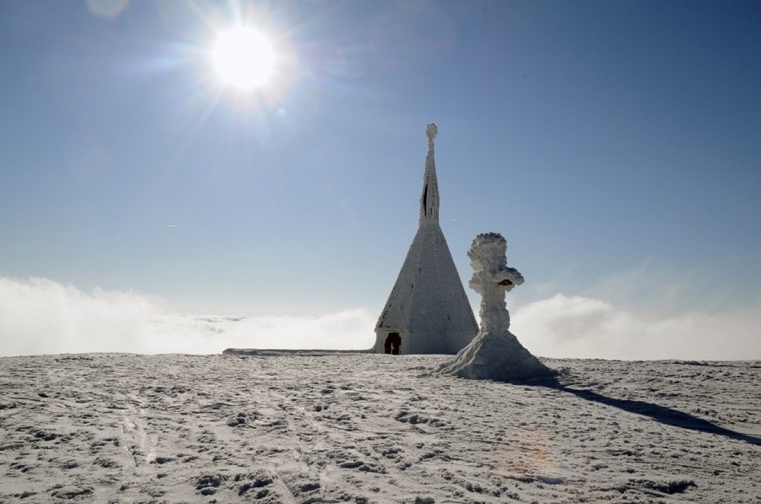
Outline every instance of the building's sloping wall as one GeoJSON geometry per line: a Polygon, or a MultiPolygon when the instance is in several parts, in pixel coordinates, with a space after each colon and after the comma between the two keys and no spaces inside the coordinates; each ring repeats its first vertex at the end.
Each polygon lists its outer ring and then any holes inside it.
{"type": "Polygon", "coordinates": [[[402,335],[401,353],[456,353],[470,342],[478,331],[478,326],[444,236],[437,221],[422,222],[413,241],[399,275],[376,326],[376,351],[382,352],[386,336],[390,331],[399,331],[402,335]]]}

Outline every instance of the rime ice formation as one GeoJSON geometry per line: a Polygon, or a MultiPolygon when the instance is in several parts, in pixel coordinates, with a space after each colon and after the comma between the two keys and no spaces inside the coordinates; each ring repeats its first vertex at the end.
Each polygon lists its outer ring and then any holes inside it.
{"type": "Polygon", "coordinates": [[[456,354],[472,340],[478,331],[478,326],[439,223],[439,195],[435,168],[434,145],[437,129],[435,123],[427,126],[428,147],[420,205],[419,228],[414,238],[396,282],[376,326],[376,343],[373,351],[382,353],[387,339],[392,332],[398,332],[401,337],[401,354],[456,354]]]}
{"type": "Polygon", "coordinates": [[[455,357],[454,361],[442,367],[442,372],[470,379],[490,379],[500,381],[514,381],[552,374],[551,370],[524,348],[513,334],[509,332],[510,318],[505,302],[505,293],[524,282],[523,276],[515,269],[507,266],[505,240],[499,233],[486,233],[477,235],[468,253],[474,273],[468,285],[482,296],[480,308],[481,328],[477,336],[455,357]]]}

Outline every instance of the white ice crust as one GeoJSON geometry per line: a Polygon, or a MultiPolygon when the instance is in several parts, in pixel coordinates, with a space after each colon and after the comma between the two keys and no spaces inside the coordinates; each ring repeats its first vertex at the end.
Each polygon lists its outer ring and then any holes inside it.
{"type": "Polygon", "coordinates": [[[471,341],[478,331],[478,327],[445,238],[439,224],[439,196],[435,165],[434,142],[438,130],[434,123],[427,126],[428,147],[420,205],[419,228],[414,238],[396,282],[376,325],[375,352],[383,352],[385,340],[390,332],[399,332],[402,340],[401,354],[439,353],[455,354],[471,341]]]}
{"type": "Polygon", "coordinates": [[[482,296],[480,308],[481,328],[477,336],[456,356],[452,362],[444,365],[441,370],[444,373],[471,379],[490,379],[500,381],[518,381],[551,374],[551,371],[526,349],[521,344],[513,334],[509,332],[510,318],[505,302],[505,294],[515,286],[524,283],[524,277],[515,269],[507,266],[505,240],[499,233],[485,233],[477,235],[468,253],[474,273],[468,285],[482,296]]]}
{"type": "Polygon", "coordinates": [[[422,373],[449,360],[450,356],[420,355],[395,358],[361,353],[325,352],[263,353],[254,354],[200,355],[74,354],[0,358],[0,503],[122,502],[275,503],[317,502],[448,503],[586,502],[590,503],[655,502],[706,504],[739,502],[759,504],[761,493],[761,416],[758,411],[761,362],[629,361],[568,359],[547,361],[563,371],[554,386],[510,386],[497,382],[421,377],[422,373]]]}

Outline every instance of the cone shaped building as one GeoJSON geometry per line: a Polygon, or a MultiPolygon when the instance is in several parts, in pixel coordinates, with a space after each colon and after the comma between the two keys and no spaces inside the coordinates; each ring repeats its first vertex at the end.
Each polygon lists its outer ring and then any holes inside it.
{"type": "Polygon", "coordinates": [[[478,332],[478,326],[439,223],[439,199],[434,156],[434,141],[437,131],[435,123],[427,126],[428,148],[420,206],[419,228],[414,238],[396,282],[376,326],[375,352],[383,352],[390,334],[398,333],[401,338],[400,354],[455,354],[469,343],[478,332]]]}

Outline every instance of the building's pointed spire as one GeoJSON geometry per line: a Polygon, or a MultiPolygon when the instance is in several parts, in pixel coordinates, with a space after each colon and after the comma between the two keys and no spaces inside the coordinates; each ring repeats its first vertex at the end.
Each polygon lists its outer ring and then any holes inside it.
{"type": "Polygon", "coordinates": [[[425,167],[423,189],[420,202],[420,225],[427,221],[439,222],[439,195],[437,181],[435,164],[434,141],[437,134],[437,127],[434,123],[427,125],[426,134],[428,141],[428,152],[425,167]]]}

